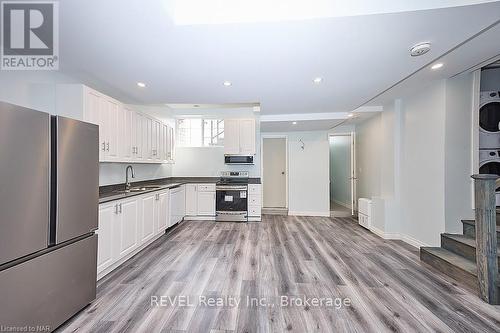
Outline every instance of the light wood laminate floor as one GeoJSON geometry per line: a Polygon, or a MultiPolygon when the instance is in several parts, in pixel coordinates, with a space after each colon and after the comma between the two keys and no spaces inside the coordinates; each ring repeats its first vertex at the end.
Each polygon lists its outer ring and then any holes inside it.
{"type": "Polygon", "coordinates": [[[262,223],[221,223],[198,221],[184,222],[99,282],[97,300],[60,328],[62,332],[293,332],[498,332],[500,325],[500,308],[485,304],[470,292],[420,261],[417,249],[398,241],[386,241],[360,227],[351,218],[333,218],[274,216],[264,216],[262,223]],[[211,306],[202,302],[200,297],[220,297],[233,296],[242,302],[238,305],[211,306]],[[296,303],[292,305],[281,304],[281,296],[300,296],[304,304],[296,303]],[[151,297],[164,296],[165,306],[156,306],[151,297]],[[183,306],[175,296],[189,296],[190,306],[183,306]],[[262,301],[262,306],[247,305],[247,296],[262,301]],[[338,309],[328,302],[337,298],[347,303],[338,309]],[[316,299],[326,301],[321,305],[309,303],[316,299]]]}

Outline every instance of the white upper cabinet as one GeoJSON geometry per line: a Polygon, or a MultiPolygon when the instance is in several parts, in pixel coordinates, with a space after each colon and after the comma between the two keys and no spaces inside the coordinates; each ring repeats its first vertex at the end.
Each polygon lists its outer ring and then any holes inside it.
{"type": "Polygon", "coordinates": [[[88,87],[80,84],[59,84],[56,89],[56,114],[76,119],[81,120],[99,125],[99,156],[101,162],[112,162],[169,163],[173,162],[173,129],[159,120],[136,111],[114,99],[88,87]]]}
{"type": "Polygon", "coordinates": [[[255,143],[256,136],[255,131],[255,119],[224,119],[224,153],[227,155],[255,155],[256,152],[255,143]]]}
{"type": "Polygon", "coordinates": [[[255,125],[255,120],[251,119],[247,120],[239,120],[240,148],[240,153],[243,155],[255,155],[256,151],[255,140],[256,142],[255,125]]]}

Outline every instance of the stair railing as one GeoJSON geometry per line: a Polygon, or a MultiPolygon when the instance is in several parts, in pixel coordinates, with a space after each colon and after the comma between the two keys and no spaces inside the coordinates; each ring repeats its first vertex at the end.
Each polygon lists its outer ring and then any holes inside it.
{"type": "Polygon", "coordinates": [[[475,205],[475,221],[476,243],[476,252],[477,272],[479,287],[479,297],[490,304],[499,304],[498,281],[497,243],[496,222],[496,194],[497,182],[500,181],[499,176],[488,174],[478,174],[471,177],[474,179],[475,205]]]}

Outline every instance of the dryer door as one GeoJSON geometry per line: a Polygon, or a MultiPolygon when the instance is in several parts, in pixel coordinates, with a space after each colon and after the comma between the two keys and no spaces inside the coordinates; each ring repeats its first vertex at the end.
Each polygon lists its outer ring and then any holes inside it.
{"type": "Polygon", "coordinates": [[[479,120],[480,128],[486,132],[495,133],[500,133],[500,100],[495,100],[497,101],[492,101],[485,104],[480,108],[479,120]]]}
{"type": "MultiPolygon", "coordinates": [[[[489,161],[481,164],[479,169],[479,173],[482,174],[492,174],[499,175],[500,177],[500,160],[497,160],[493,161],[489,161]]],[[[500,187],[495,190],[500,191],[500,187]]]]}

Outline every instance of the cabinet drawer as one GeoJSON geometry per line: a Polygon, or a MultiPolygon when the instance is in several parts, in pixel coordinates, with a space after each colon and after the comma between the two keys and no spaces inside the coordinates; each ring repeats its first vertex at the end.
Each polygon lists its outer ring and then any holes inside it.
{"type": "Polygon", "coordinates": [[[248,186],[248,190],[249,194],[259,194],[260,196],[261,190],[261,185],[259,184],[249,184],[248,186]]]}
{"type": "Polygon", "coordinates": [[[260,217],[261,215],[261,207],[259,206],[248,206],[248,216],[256,216],[260,217]]]}
{"type": "Polygon", "coordinates": [[[251,206],[261,206],[261,198],[260,194],[256,195],[254,194],[250,194],[248,198],[248,205],[251,206]]]}
{"type": "Polygon", "coordinates": [[[198,184],[197,187],[198,191],[201,192],[215,192],[216,188],[216,185],[214,184],[198,184]]]}

